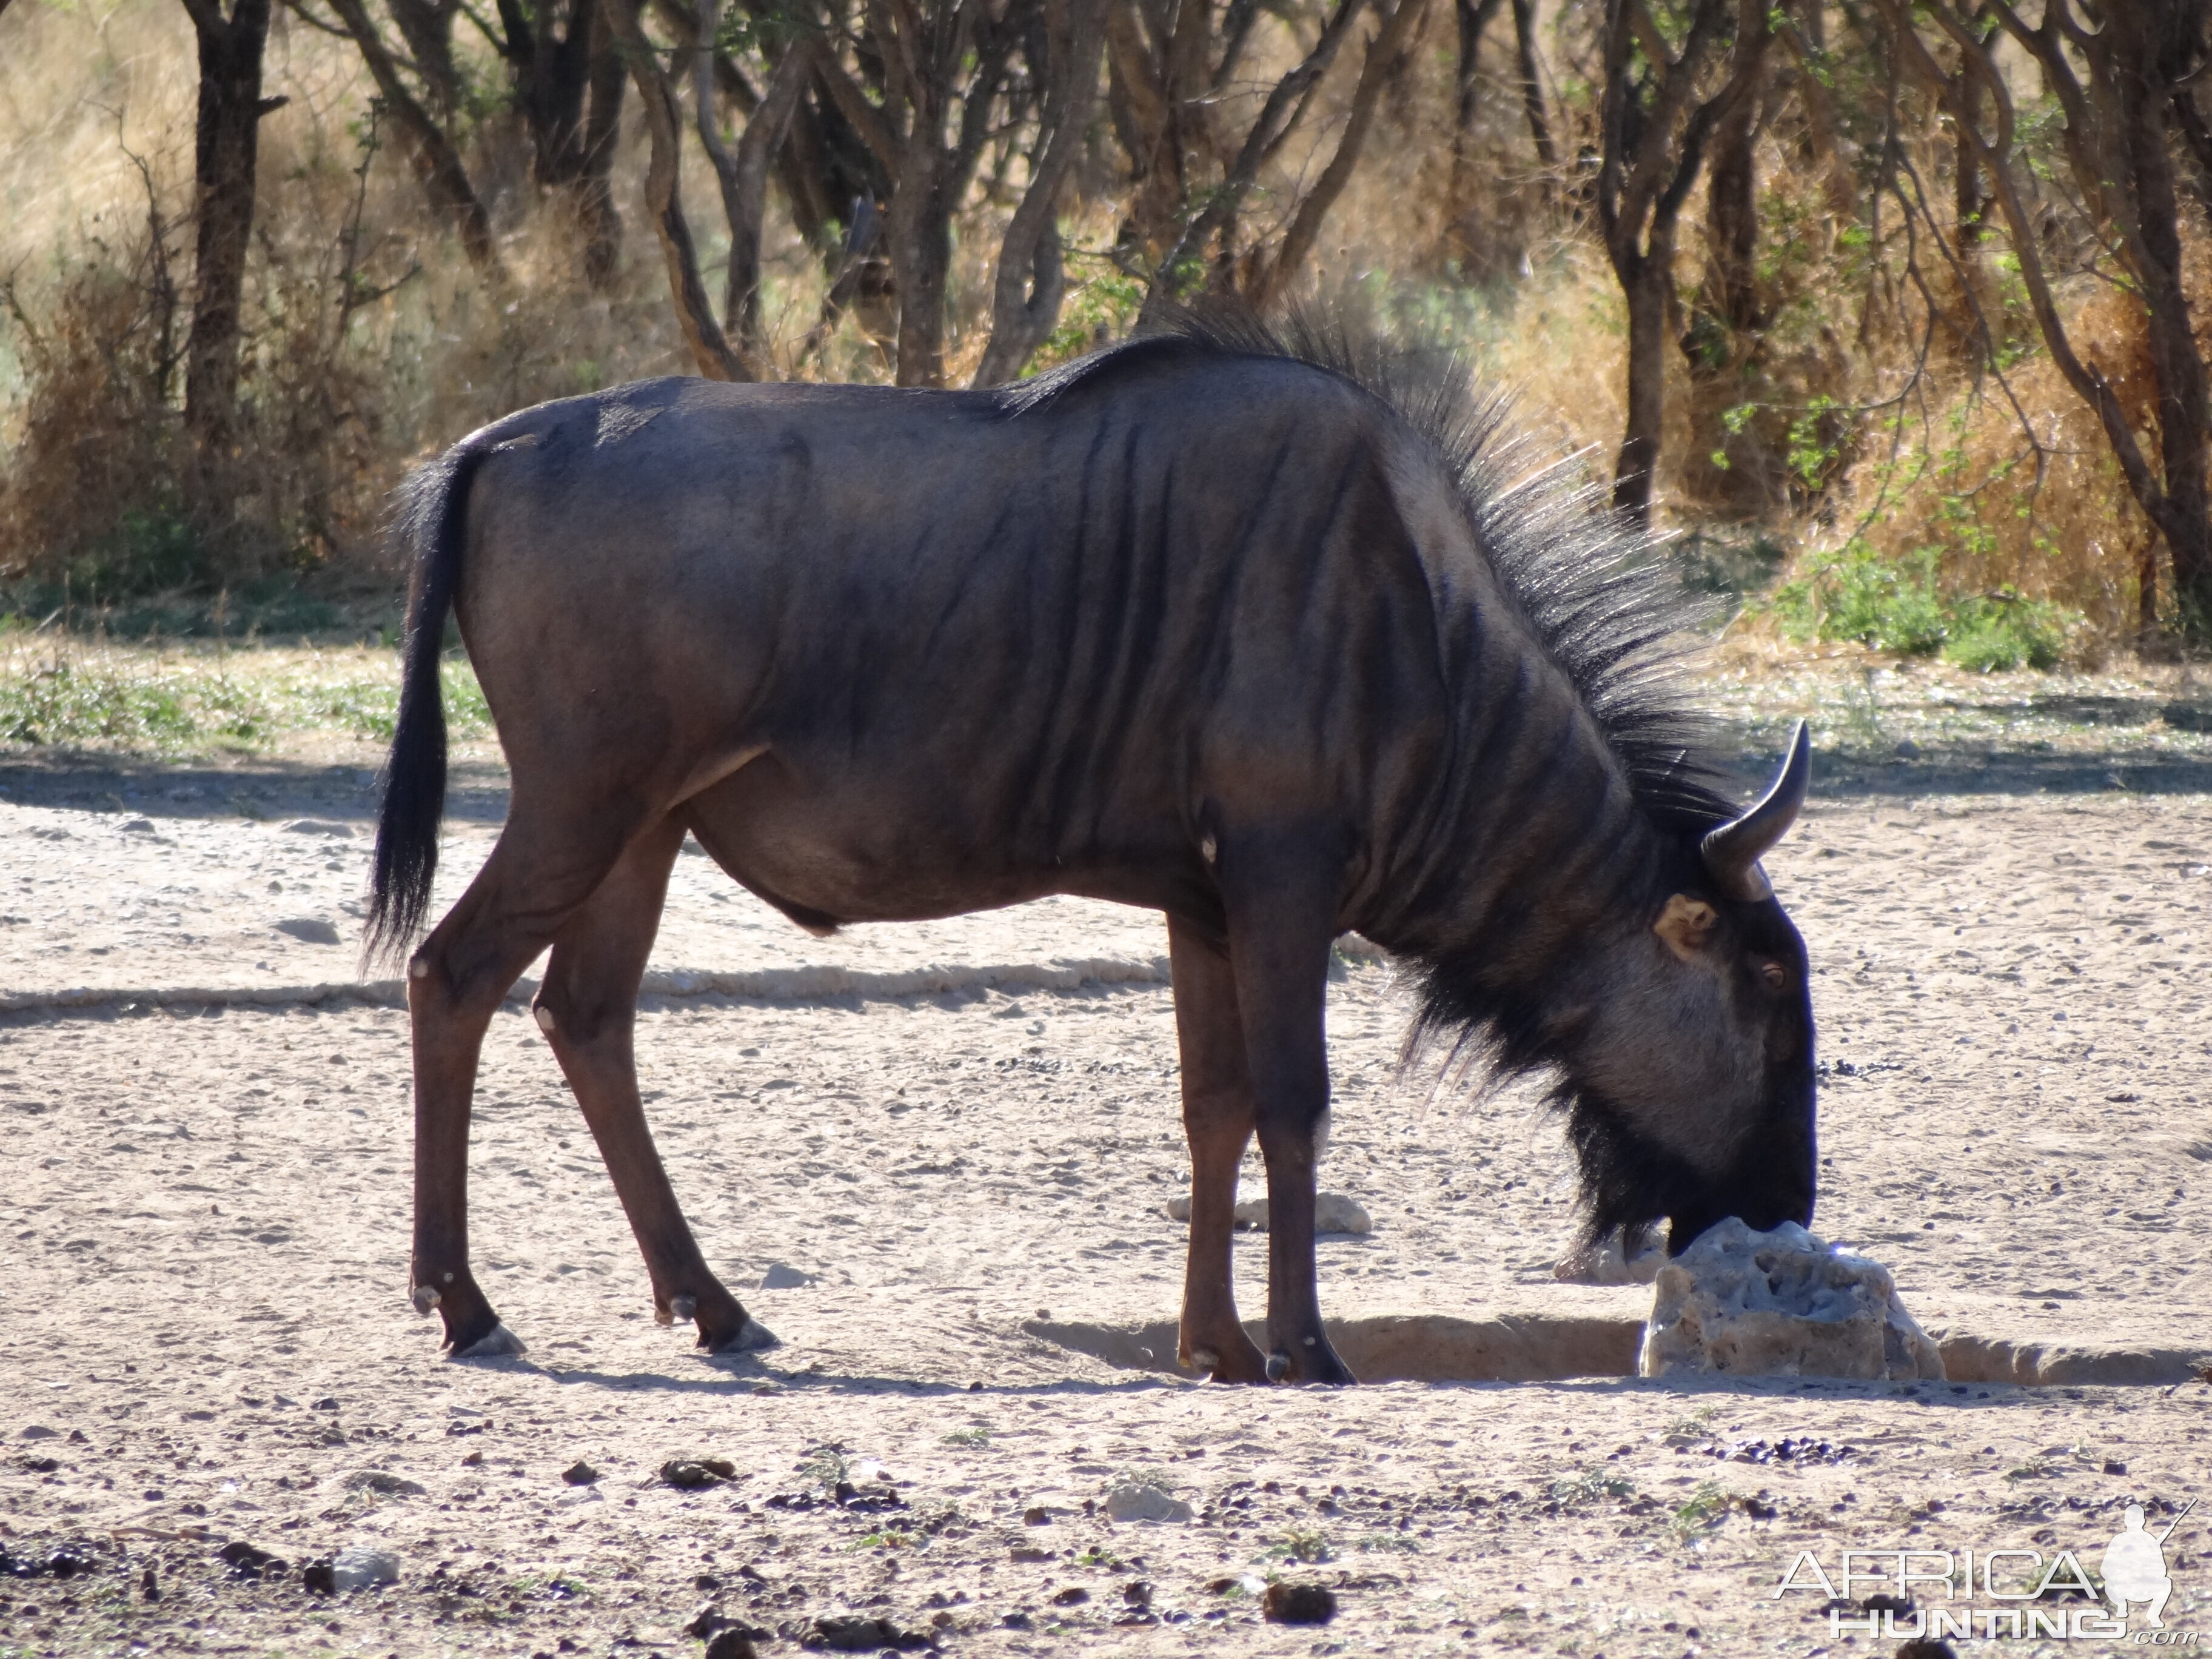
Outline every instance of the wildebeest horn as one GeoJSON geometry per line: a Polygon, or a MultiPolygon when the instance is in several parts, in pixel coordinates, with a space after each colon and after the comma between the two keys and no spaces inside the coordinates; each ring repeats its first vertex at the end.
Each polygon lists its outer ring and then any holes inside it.
{"type": "Polygon", "coordinates": [[[1809,779],[1810,742],[1808,725],[1800,720],[1779,774],[1765,795],[1738,817],[1706,833],[1700,846],[1707,872],[1727,896],[1747,902],[1759,902],[1771,896],[1772,890],[1758,862],[1790,828],[1803,805],[1809,779]]]}

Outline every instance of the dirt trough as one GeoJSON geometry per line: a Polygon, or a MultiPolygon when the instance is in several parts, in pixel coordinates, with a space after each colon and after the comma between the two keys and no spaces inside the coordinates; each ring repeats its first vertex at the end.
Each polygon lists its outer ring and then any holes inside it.
{"type": "MultiPolygon", "coordinates": [[[[1430,1315],[1371,1316],[1326,1322],[1331,1343],[1363,1382],[1528,1382],[1633,1375],[1643,1324],[1634,1320],[1537,1316],[1485,1320],[1430,1315]]],[[[1172,1317],[1127,1326],[1034,1320],[1023,1322],[1025,1334],[1121,1369],[1188,1376],[1176,1363],[1177,1323],[1172,1317]]],[[[1265,1343],[1265,1321],[1244,1322],[1255,1343],[1265,1343]]]]}
{"type": "MultiPolygon", "coordinates": [[[[1330,1340],[1358,1376],[1367,1382],[1522,1382],[1635,1375],[1644,1326],[1638,1319],[1537,1316],[1486,1320],[1435,1315],[1393,1315],[1326,1322],[1330,1340]]],[[[1937,1336],[1948,1381],[2041,1387],[2078,1385],[2167,1387],[2204,1378],[2212,1367],[2212,1344],[2188,1347],[2133,1348],[2075,1343],[2039,1344],[1942,1333],[1937,1336]]],[[[1192,1376],[1176,1364],[1177,1323],[1171,1317],[1125,1326],[1034,1320],[1023,1322],[1024,1333],[1121,1369],[1192,1376]]],[[[1264,1321],[1245,1321],[1248,1335],[1264,1343],[1264,1321]]]]}

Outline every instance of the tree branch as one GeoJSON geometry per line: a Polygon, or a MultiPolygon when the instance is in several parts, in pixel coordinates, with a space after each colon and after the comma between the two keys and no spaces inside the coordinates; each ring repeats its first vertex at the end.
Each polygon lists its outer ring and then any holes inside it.
{"type": "Polygon", "coordinates": [[[675,97],[653,46],[643,30],[640,0],[607,0],[606,13],[613,38],[625,58],[644,106],[650,146],[645,197],[660,242],[680,331],[700,374],[708,379],[744,381],[754,378],[750,368],[731,348],[714,313],[701,279],[695,246],[681,206],[678,179],[682,128],[675,97]]]}

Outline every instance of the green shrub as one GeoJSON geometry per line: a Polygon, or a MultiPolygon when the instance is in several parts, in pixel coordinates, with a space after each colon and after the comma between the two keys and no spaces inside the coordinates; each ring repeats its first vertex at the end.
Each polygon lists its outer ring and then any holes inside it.
{"type": "Polygon", "coordinates": [[[2008,671],[2023,666],[2046,671],[2059,665],[2066,635],[2066,614],[2047,602],[2027,600],[2008,591],[1964,602],[1957,608],[1953,630],[1944,649],[1945,657],[1960,666],[1983,672],[2008,671]]]}
{"type": "Polygon", "coordinates": [[[1803,574],[1778,588],[1767,607],[1786,635],[1798,639],[1857,643],[1903,655],[1940,655],[1960,666],[1978,672],[2007,671],[2025,665],[2045,671],[2057,666],[2075,614],[2045,601],[2027,599],[2010,588],[1984,595],[1946,596],[1939,582],[1939,549],[1923,546],[1900,560],[1887,559],[1856,539],[1817,558],[1803,574]]]}

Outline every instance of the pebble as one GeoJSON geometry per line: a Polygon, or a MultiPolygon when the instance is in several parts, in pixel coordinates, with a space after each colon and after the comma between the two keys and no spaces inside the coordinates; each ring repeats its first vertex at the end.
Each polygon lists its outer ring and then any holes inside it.
{"type": "Polygon", "coordinates": [[[1336,1598],[1328,1588],[1316,1583],[1279,1581],[1268,1586],[1261,1597],[1262,1613],[1270,1622],[1296,1625],[1318,1625],[1330,1622],[1337,1610],[1336,1598]]]}
{"type": "Polygon", "coordinates": [[[804,1288],[818,1283],[817,1276],[780,1261],[770,1264],[763,1275],[758,1285],[761,1290],[775,1290],[804,1288]]]}
{"type": "Polygon", "coordinates": [[[388,1496],[425,1496],[428,1489],[420,1483],[386,1471],[363,1470],[347,1477],[343,1484],[347,1489],[356,1492],[372,1492],[388,1496]]]}
{"type": "Polygon", "coordinates": [[[283,919],[274,924],[275,930],[305,942],[335,945],[342,941],[337,927],[321,917],[301,916],[283,919]]]}
{"type": "Polygon", "coordinates": [[[672,1460],[661,1465],[659,1472],[660,1479],[670,1486],[686,1490],[695,1490],[735,1479],[735,1466],[724,1459],[672,1460]]]}
{"type": "Polygon", "coordinates": [[[919,1632],[902,1632],[888,1619],[851,1615],[827,1615],[815,1620],[815,1641],[803,1645],[819,1645],[832,1650],[854,1652],[875,1650],[924,1648],[932,1644],[930,1637],[919,1632]]]}
{"type": "Polygon", "coordinates": [[[1108,1487],[1103,1505],[1109,1519],[1115,1522],[1188,1522],[1193,1517],[1192,1505],[1153,1485],[1125,1480],[1108,1487]]]}
{"type": "Polygon", "coordinates": [[[304,817],[287,823],[283,829],[290,833],[320,836],[333,838],[353,838],[355,832],[350,825],[335,821],[304,817]]]}
{"type": "MultiPolygon", "coordinates": [[[[1372,1217],[1357,1200],[1341,1193],[1322,1192],[1316,1194],[1316,1233],[1365,1236],[1373,1231],[1372,1217]]],[[[1233,1212],[1236,1225],[1261,1231],[1268,1231],[1268,1200],[1263,1196],[1237,1202],[1233,1212]]],[[[1168,1199],[1163,1209],[1170,1218],[1188,1224],[1192,1206],[1188,1194],[1168,1199]]]]}
{"type": "Polygon", "coordinates": [[[400,1562],[396,1553],[369,1546],[353,1546],[339,1553],[331,1562],[331,1575],[333,1589],[343,1592],[376,1584],[398,1582],[400,1562]]]}
{"type": "Polygon", "coordinates": [[[1900,740],[1895,746],[1894,752],[1899,758],[1909,761],[1920,758],[1923,752],[1922,747],[1911,738],[1900,740]]]}
{"type": "Polygon", "coordinates": [[[1615,1227],[1595,1243],[1579,1244],[1553,1267],[1553,1277],[1558,1282],[1584,1285],[1613,1285],[1653,1283],[1666,1255],[1655,1234],[1647,1234],[1633,1258],[1625,1253],[1624,1231],[1615,1227]]]}
{"type": "Polygon", "coordinates": [[[723,1629],[710,1638],[704,1651],[703,1659],[757,1659],[757,1650],[750,1634],[744,1629],[723,1629]]]}
{"type": "Polygon", "coordinates": [[[720,1612],[712,1601],[701,1603],[691,1620],[681,1627],[684,1634],[702,1640],[710,1638],[718,1632],[732,1626],[734,1621],[720,1612]]]}
{"type": "Polygon", "coordinates": [[[266,1574],[273,1575],[283,1572],[289,1565],[283,1560],[244,1540],[228,1542],[217,1552],[218,1557],[228,1565],[231,1577],[250,1582],[258,1580],[266,1574]]]}
{"type": "Polygon", "coordinates": [[[587,1486],[600,1479],[600,1473],[586,1462],[580,1460],[562,1472],[562,1480],[571,1486],[587,1486]]]}
{"type": "Polygon", "coordinates": [[[17,1557],[10,1553],[3,1544],[0,1544],[0,1577],[34,1577],[47,1576],[66,1579],[96,1570],[95,1559],[66,1546],[56,1549],[44,1558],[17,1557]]]}

